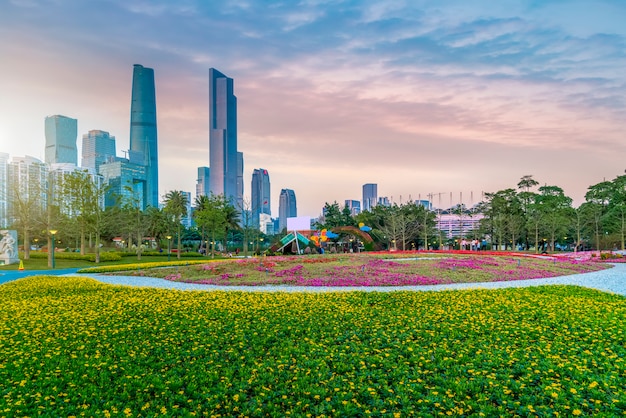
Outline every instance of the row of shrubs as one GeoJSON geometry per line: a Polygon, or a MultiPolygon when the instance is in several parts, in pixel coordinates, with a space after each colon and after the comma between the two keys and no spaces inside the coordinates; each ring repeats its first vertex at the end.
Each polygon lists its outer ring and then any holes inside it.
{"type": "MultiPolygon", "coordinates": [[[[64,252],[55,252],[55,259],[74,260],[81,260],[95,262],[95,254],[93,253],[82,255],[80,253],[64,252]]],[[[100,262],[109,261],[120,261],[122,258],[122,254],[115,252],[100,252],[100,262]]],[[[48,259],[48,252],[31,251],[29,257],[35,259],[48,259]]],[[[23,259],[24,258],[24,254],[20,252],[20,258],[23,259]]]]}

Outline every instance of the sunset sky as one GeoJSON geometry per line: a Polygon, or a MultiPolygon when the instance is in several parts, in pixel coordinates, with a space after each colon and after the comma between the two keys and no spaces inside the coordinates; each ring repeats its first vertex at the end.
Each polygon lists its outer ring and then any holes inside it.
{"type": "Polygon", "coordinates": [[[174,189],[195,192],[197,166],[208,166],[208,71],[212,66],[234,79],[238,106],[239,150],[244,153],[244,193],[249,197],[252,169],[265,168],[270,172],[273,216],[277,216],[280,188],[295,189],[299,215],[318,216],[325,201],[361,200],[363,183],[378,183],[378,193],[398,203],[435,193],[434,206],[458,204],[461,194],[465,204],[477,203],[482,193],[514,187],[522,176],[531,175],[542,184],[561,186],[578,207],[590,185],[624,174],[626,162],[626,0],[492,0],[252,1],[12,0],[0,2],[0,150],[14,156],[31,155],[44,160],[44,117],[57,113],[78,119],[79,153],[82,135],[93,128],[108,131],[117,138],[118,156],[129,147],[130,101],[133,63],[155,69],[158,123],[160,195],[174,189]]]}

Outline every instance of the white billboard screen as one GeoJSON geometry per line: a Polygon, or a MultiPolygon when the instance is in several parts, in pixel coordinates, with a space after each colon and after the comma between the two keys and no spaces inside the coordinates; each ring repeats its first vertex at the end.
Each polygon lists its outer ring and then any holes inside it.
{"type": "Polygon", "coordinates": [[[311,230],[311,217],[291,217],[287,219],[287,231],[294,231],[311,230]]]}

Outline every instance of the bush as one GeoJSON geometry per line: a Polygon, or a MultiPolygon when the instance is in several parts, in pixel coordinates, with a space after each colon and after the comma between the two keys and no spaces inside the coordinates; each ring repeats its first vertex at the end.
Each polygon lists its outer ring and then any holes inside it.
{"type": "MultiPolygon", "coordinates": [[[[93,253],[82,255],[78,253],[64,252],[55,252],[55,259],[70,260],[82,260],[86,261],[95,262],[95,254],[93,253]]],[[[122,259],[121,254],[116,252],[100,252],[100,261],[118,261],[122,259]]],[[[30,253],[30,257],[34,259],[48,259],[48,252],[32,251],[30,253]]],[[[20,258],[23,258],[23,253],[20,253],[20,258]]]]}

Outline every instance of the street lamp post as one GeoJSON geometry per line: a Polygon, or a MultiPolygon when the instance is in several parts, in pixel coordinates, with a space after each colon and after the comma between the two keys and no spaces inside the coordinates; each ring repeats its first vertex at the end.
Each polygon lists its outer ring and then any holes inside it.
{"type": "Polygon", "coordinates": [[[171,240],[172,236],[170,235],[166,236],[166,237],[168,240],[168,262],[170,261],[171,251],[171,240]]]}
{"type": "Polygon", "coordinates": [[[55,266],[55,236],[58,231],[56,230],[51,229],[49,231],[51,235],[52,241],[52,250],[51,255],[52,267],[54,270],[55,266]]]}

